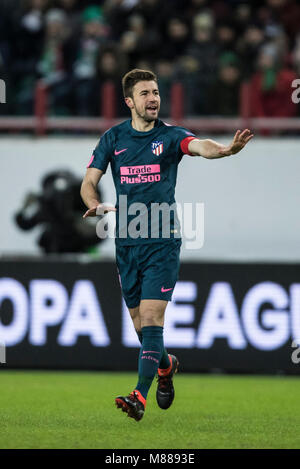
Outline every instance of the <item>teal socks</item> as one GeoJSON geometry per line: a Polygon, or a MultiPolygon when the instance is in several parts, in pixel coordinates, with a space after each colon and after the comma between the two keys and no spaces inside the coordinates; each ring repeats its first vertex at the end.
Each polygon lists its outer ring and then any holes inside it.
{"type": "MultiPolygon", "coordinates": [[[[140,350],[138,366],[138,383],[135,389],[139,391],[146,400],[150,387],[160,365],[164,350],[163,337],[163,327],[157,326],[148,326],[142,328],[141,332],[142,334],[142,345],[140,350]]],[[[168,363],[166,369],[169,365],[169,358],[168,363]]]]}
{"type": "MultiPolygon", "coordinates": [[[[170,361],[169,356],[165,348],[164,347],[160,362],[159,367],[159,368],[163,369],[167,369],[170,365],[170,361]]],[[[142,331],[140,330],[136,330],[137,335],[139,340],[142,346],[143,336],[142,331]]]]}

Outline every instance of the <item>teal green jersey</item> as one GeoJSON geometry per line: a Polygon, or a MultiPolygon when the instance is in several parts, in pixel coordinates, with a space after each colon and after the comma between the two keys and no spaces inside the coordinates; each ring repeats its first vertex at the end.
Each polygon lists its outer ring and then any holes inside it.
{"type": "Polygon", "coordinates": [[[175,205],[175,190],[178,165],[184,153],[188,153],[187,147],[189,141],[196,137],[192,133],[181,127],[169,125],[158,119],[151,131],[141,132],[134,129],[131,124],[131,119],[109,129],[101,138],[94,151],[88,167],[100,169],[105,173],[110,163],[117,197],[116,208],[116,243],[123,245],[136,245],[142,243],[165,241],[175,238],[180,238],[180,228],[175,205]]]}

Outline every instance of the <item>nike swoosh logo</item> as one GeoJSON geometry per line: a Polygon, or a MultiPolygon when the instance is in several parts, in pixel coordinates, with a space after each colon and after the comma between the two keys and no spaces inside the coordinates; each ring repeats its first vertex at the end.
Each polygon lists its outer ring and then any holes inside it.
{"type": "Polygon", "coordinates": [[[166,289],[163,287],[161,288],[161,292],[167,292],[173,289],[174,288],[170,288],[166,289]]]}
{"type": "Polygon", "coordinates": [[[149,350],[151,351],[145,351],[141,352],[144,354],[149,353],[154,353],[158,354],[161,352],[153,351],[149,350]]]}
{"type": "Polygon", "coordinates": [[[123,152],[127,150],[127,148],[123,149],[119,151],[115,150],[114,153],[116,155],[118,155],[123,152]]]}

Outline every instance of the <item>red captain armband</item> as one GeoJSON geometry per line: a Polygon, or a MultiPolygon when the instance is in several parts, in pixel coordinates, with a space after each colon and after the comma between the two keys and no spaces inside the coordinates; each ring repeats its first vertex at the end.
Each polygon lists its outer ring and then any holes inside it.
{"type": "Polygon", "coordinates": [[[184,138],[180,143],[180,147],[183,153],[189,155],[193,155],[189,152],[188,147],[189,143],[193,140],[197,138],[193,136],[191,136],[184,138]]]}

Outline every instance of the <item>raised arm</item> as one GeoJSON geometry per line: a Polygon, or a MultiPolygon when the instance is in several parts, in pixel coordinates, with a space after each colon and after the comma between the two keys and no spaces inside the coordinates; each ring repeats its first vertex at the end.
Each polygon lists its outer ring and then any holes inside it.
{"type": "Polygon", "coordinates": [[[81,188],[80,194],[85,204],[89,209],[84,213],[83,218],[89,217],[89,216],[93,217],[97,215],[101,215],[106,213],[110,211],[116,211],[116,208],[112,207],[105,206],[101,203],[99,199],[99,195],[97,189],[98,184],[104,172],[95,168],[88,168],[85,176],[82,183],[81,188]]]}
{"type": "Polygon", "coordinates": [[[239,129],[236,133],[230,145],[226,146],[209,139],[199,140],[201,139],[194,139],[189,142],[188,147],[191,156],[201,156],[205,158],[212,159],[220,158],[232,155],[237,153],[242,150],[247,143],[252,139],[253,135],[247,128],[242,133],[239,129]]]}

